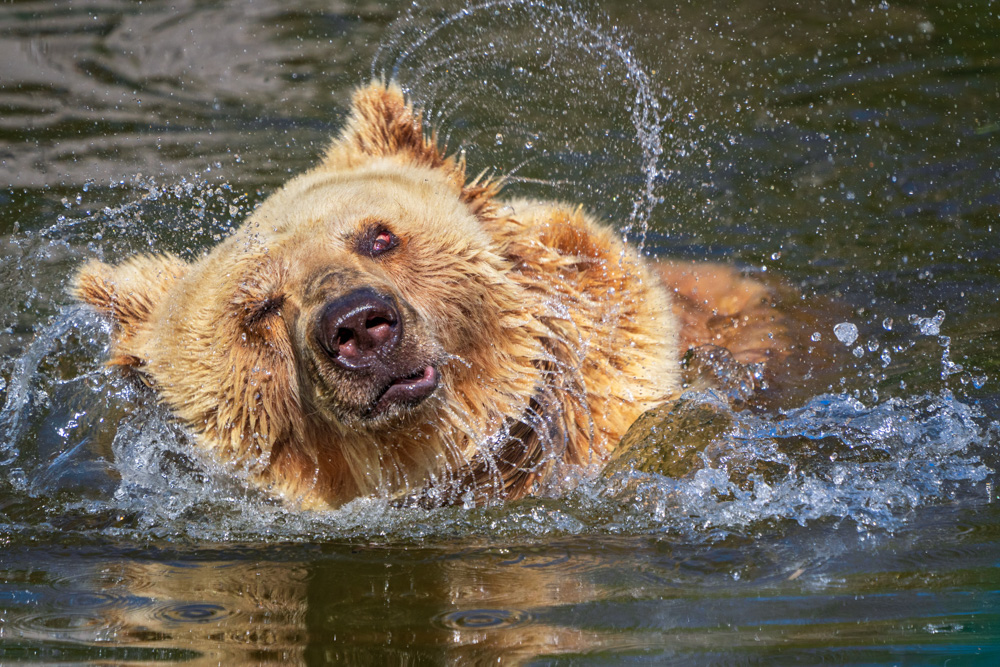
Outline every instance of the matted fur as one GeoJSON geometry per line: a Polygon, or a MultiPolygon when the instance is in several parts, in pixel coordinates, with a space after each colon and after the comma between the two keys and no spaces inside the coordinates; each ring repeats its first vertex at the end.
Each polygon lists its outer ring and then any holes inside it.
{"type": "MultiPolygon", "coordinates": [[[[350,118],[319,164],[272,195],[233,236],[190,265],[171,257],[141,256],[115,267],[91,261],[74,278],[74,297],[96,306],[114,322],[112,363],[134,368],[195,435],[201,449],[297,507],[333,507],[360,495],[378,494],[430,503],[453,502],[471,492],[476,499],[513,499],[543,488],[558,465],[604,462],[628,427],[642,412],[676,396],[680,389],[680,352],[719,333],[708,325],[719,311],[688,285],[675,305],[661,277],[682,275],[674,268],[652,266],[578,207],[549,202],[498,199],[498,183],[466,177],[464,160],[445,155],[397,86],[375,82],[355,93],[350,118]],[[371,289],[398,304],[403,334],[393,365],[437,369],[437,390],[418,404],[371,415],[380,390],[371,379],[333,366],[315,341],[316,321],[325,303],[358,288],[371,289]],[[374,223],[392,231],[400,245],[383,257],[357,252],[358,241],[374,223]],[[678,312],[690,331],[679,333],[678,312]]],[[[704,269],[701,276],[715,300],[730,283],[746,294],[733,303],[736,324],[767,322],[768,298],[730,276],[720,284],[704,269]]]]}

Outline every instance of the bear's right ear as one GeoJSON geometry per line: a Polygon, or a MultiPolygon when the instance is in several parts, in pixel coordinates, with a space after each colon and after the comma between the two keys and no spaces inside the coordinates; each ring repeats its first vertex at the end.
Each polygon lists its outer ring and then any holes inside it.
{"type": "Polygon", "coordinates": [[[149,320],[155,306],[164,296],[171,285],[187,271],[188,265],[174,256],[141,255],[130,259],[118,266],[112,266],[98,261],[90,261],[79,270],[72,280],[70,294],[77,300],[93,306],[103,315],[111,320],[114,330],[115,352],[111,364],[136,366],[140,361],[127,353],[126,344],[140,326],[149,320]]]}
{"type": "Polygon", "coordinates": [[[467,183],[465,159],[462,155],[447,155],[439,146],[434,132],[424,133],[422,113],[411,104],[398,84],[375,80],[354,92],[350,114],[342,130],[329,147],[319,168],[335,171],[348,171],[359,168],[373,159],[386,158],[439,171],[454,185],[456,193],[475,215],[485,218],[494,214],[494,197],[501,188],[501,181],[485,177],[485,172],[467,183]]]}
{"type": "Polygon", "coordinates": [[[398,85],[377,80],[355,90],[349,115],[338,137],[334,139],[324,158],[324,166],[336,170],[351,170],[365,163],[372,158],[393,157],[411,163],[435,169],[443,169],[455,178],[460,187],[464,182],[464,166],[452,157],[448,157],[439,149],[435,136],[424,133],[421,113],[414,108],[398,85]]]}

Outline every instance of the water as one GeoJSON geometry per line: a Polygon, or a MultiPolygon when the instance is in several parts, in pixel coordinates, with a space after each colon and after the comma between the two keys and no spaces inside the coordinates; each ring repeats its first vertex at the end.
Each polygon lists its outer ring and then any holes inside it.
{"type": "Polygon", "coordinates": [[[323,663],[560,662],[995,664],[1000,656],[996,558],[1000,537],[996,484],[1000,364],[998,218],[1000,72],[990,45],[1000,25],[993,3],[730,3],[709,1],[595,5],[537,2],[428,5],[226,2],[178,7],[164,3],[20,3],[0,8],[0,284],[0,662],[237,661],[323,663]],[[114,261],[148,249],[194,257],[230,232],[275,187],[310,164],[338,126],[350,88],[381,73],[395,73],[471,167],[509,174],[508,192],[583,202],[655,254],[730,262],[793,286],[808,362],[746,403],[745,376],[720,366],[721,386],[643,416],[604,475],[571,474],[560,496],[483,508],[398,509],[381,499],[360,499],[333,513],[291,514],[190,453],[186,437],[147,393],[102,367],[109,331],[65,296],[66,278],[85,257],[114,261]]]}
{"type": "Polygon", "coordinates": [[[598,210],[619,221],[622,232],[643,242],[650,214],[660,202],[656,185],[669,176],[661,163],[663,124],[672,120],[672,112],[662,113],[657,89],[616,25],[605,26],[576,5],[531,0],[495,0],[456,6],[456,11],[441,13],[417,3],[389,27],[372,63],[371,76],[397,80],[433,122],[448,128],[443,138],[447,144],[506,175],[509,182],[544,186],[523,189],[550,198],[586,196],[598,210]],[[612,160],[627,170],[596,182],[581,182],[579,172],[597,170],[612,160]],[[468,81],[476,81],[476,94],[469,95],[468,81]],[[594,122],[595,114],[607,119],[600,126],[594,122]],[[469,117],[477,119],[472,127],[466,125],[469,117]]]}

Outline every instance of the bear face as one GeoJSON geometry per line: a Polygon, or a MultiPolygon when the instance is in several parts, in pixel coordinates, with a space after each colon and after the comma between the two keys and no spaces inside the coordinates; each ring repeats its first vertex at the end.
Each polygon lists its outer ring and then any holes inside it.
{"type": "MultiPolygon", "coordinates": [[[[504,278],[506,262],[496,255],[480,221],[460,201],[453,185],[430,171],[401,169],[389,160],[379,160],[349,172],[319,170],[294,180],[257,212],[234,241],[237,246],[259,245],[282,278],[263,289],[245,291],[241,299],[249,329],[287,337],[296,359],[300,397],[307,408],[320,411],[330,419],[354,429],[392,429],[412,418],[420,418],[418,406],[433,395],[455,359],[470,359],[493,353],[496,343],[507,336],[496,312],[517,296],[516,285],[504,278]],[[271,331],[265,328],[280,316],[281,326],[271,331]]],[[[240,285],[253,285],[262,268],[258,264],[244,269],[240,285]]],[[[214,267],[219,263],[213,256],[207,263],[214,267]]]]}
{"type": "Polygon", "coordinates": [[[295,178],[266,200],[235,234],[190,265],[170,256],[140,256],[115,267],[93,262],[81,268],[74,282],[74,296],[104,312],[113,322],[112,364],[134,370],[193,432],[208,455],[298,507],[330,507],[367,493],[401,496],[434,487],[453,501],[471,488],[477,498],[513,498],[532,491],[558,464],[602,462],[635,417],[678,392],[676,324],[666,291],[639,256],[577,208],[543,202],[497,200],[498,184],[481,178],[466,182],[464,160],[444,156],[398,88],[377,82],[356,92],[349,122],[316,168],[295,178]]]}

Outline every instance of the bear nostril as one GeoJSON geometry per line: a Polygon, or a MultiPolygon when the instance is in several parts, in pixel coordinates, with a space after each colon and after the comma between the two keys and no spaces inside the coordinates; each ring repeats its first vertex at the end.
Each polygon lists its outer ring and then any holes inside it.
{"type": "Polygon", "coordinates": [[[384,326],[391,326],[392,322],[385,317],[376,315],[369,318],[365,323],[366,328],[372,329],[384,326]]]}
{"type": "Polygon", "coordinates": [[[368,319],[365,324],[368,336],[379,345],[382,345],[389,341],[393,335],[393,328],[396,323],[384,317],[375,316],[368,319]]]}
{"type": "Polygon", "coordinates": [[[330,351],[333,356],[343,356],[349,358],[356,357],[358,353],[354,333],[350,329],[340,328],[337,331],[336,345],[330,351]]]}
{"type": "Polygon", "coordinates": [[[379,357],[389,354],[394,350],[401,336],[401,323],[394,302],[389,298],[381,296],[371,289],[366,288],[355,291],[328,303],[321,311],[316,326],[316,334],[319,344],[335,362],[346,368],[365,368],[379,357]]]}

